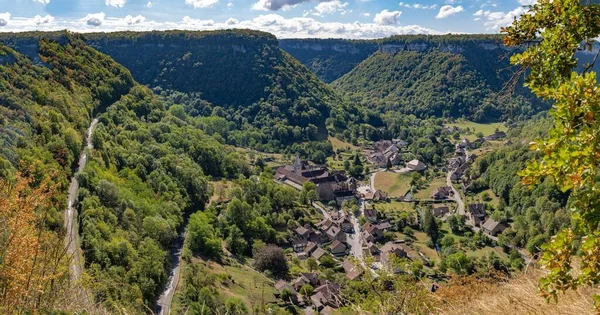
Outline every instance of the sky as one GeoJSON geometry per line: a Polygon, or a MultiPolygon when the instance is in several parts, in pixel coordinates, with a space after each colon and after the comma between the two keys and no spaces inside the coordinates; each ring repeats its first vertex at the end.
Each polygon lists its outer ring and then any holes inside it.
{"type": "Polygon", "coordinates": [[[526,7],[537,0],[404,0],[400,2],[396,0],[0,0],[0,32],[13,32],[39,30],[45,31],[66,29],[77,32],[104,32],[130,30],[135,31],[180,29],[185,30],[208,30],[241,28],[261,30],[272,33],[279,38],[338,38],[361,39],[379,38],[400,34],[492,33],[499,33],[500,28],[510,24],[514,18],[528,11],[526,7]]]}

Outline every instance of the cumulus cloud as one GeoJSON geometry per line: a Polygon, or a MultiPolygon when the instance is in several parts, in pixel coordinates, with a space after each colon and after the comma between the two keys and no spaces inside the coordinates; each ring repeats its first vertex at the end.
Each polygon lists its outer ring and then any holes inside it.
{"type": "Polygon", "coordinates": [[[152,8],[153,7],[153,3],[151,2],[147,2],[146,7],[148,8],[152,8]]]}
{"type": "Polygon", "coordinates": [[[362,13],[363,16],[367,17],[371,16],[371,14],[367,12],[368,13],[362,13]]]}
{"type": "Polygon", "coordinates": [[[315,11],[311,13],[316,16],[321,16],[331,14],[338,12],[341,14],[345,14],[351,12],[345,8],[350,4],[347,2],[342,2],[338,0],[328,2],[322,2],[315,6],[314,10],[315,11]]]}
{"type": "Polygon", "coordinates": [[[195,19],[188,16],[185,16],[182,21],[183,24],[189,26],[195,27],[200,28],[208,26],[212,26],[215,25],[215,21],[211,19],[212,20],[207,20],[195,19]]]}
{"type": "Polygon", "coordinates": [[[259,0],[258,2],[254,3],[251,7],[252,10],[271,11],[277,11],[281,9],[286,10],[292,8],[297,5],[305,2],[309,2],[311,0],[259,0]]]}
{"type": "Polygon", "coordinates": [[[143,16],[139,15],[135,16],[127,15],[124,19],[125,23],[129,25],[136,24],[138,24],[143,22],[147,19],[143,16]]]}
{"type": "Polygon", "coordinates": [[[524,7],[519,7],[509,12],[497,11],[493,12],[489,10],[479,10],[472,15],[478,17],[475,19],[484,19],[484,24],[488,30],[498,30],[502,27],[510,25],[514,20],[516,18],[526,13],[527,13],[528,9],[524,7]]]}
{"type": "Polygon", "coordinates": [[[390,25],[397,24],[398,20],[398,19],[402,13],[401,11],[389,11],[386,9],[376,14],[373,20],[376,24],[381,25],[390,25]]]}
{"type": "Polygon", "coordinates": [[[195,8],[204,8],[211,7],[215,4],[219,2],[219,0],[185,0],[185,4],[193,6],[195,8]]]}
{"type": "Polygon", "coordinates": [[[160,22],[149,20],[141,16],[132,16],[121,18],[108,17],[103,13],[89,14],[81,19],[53,19],[44,17],[30,19],[8,16],[8,13],[0,14],[0,20],[6,20],[7,25],[2,28],[3,31],[11,31],[18,32],[22,31],[41,30],[49,31],[66,29],[77,32],[119,31],[128,30],[138,31],[159,30],[208,30],[229,29],[233,27],[242,29],[254,29],[272,33],[279,38],[336,38],[363,39],[378,38],[402,34],[442,34],[440,32],[417,25],[399,26],[391,24],[385,25],[373,23],[360,23],[322,22],[309,17],[301,17],[287,18],[277,14],[270,14],[262,15],[246,20],[229,19],[221,21],[195,19],[188,16],[177,22],[160,22]]]}
{"type": "Polygon", "coordinates": [[[442,19],[464,11],[463,7],[459,5],[459,6],[454,7],[451,5],[445,5],[440,8],[440,9],[437,15],[436,16],[437,19],[442,19]]]}
{"type": "Polygon", "coordinates": [[[45,5],[46,5],[50,3],[50,0],[36,0],[34,1],[45,5]]]}
{"type": "Polygon", "coordinates": [[[439,8],[438,7],[438,5],[434,4],[430,5],[420,4],[421,3],[410,4],[402,2],[398,3],[401,7],[417,9],[431,10],[439,8]]]}
{"type": "Polygon", "coordinates": [[[122,8],[125,5],[126,1],[127,0],[105,0],[105,5],[114,7],[118,8],[122,8]]]}
{"type": "Polygon", "coordinates": [[[521,5],[533,5],[537,3],[537,0],[518,0],[521,5]]]}
{"type": "Polygon", "coordinates": [[[235,5],[231,2],[229,2],[228,4],[227,2],[227,7],[230,8],[234,6],[235,5]]]}
{"type": "Polygon", "coordinates": [[[239,23],[239,20],[238,20],[234,18],[229,18],[225,23],[225,24],[230,25],[234,25],[239,23]]]}
{"type": "Polygon", "coordinates": [[[53,22],[54,21],[54,17],[49,15],[43,16],[37,15],[31,19],[29,20],[33,23],[37,25],[49,24],[53,22]]]}
{"type": "Polygon", "coordinates": [[[11,14],[8,12],[4,12],[6,13],[0,13],[0,26],[4,26],[8,25],[9,21],[11,17],[11,14]]]}
{"type": "Polygon", "coordinates": [[[90,26],[99,26],[103,23],[105,18],[105,14],[102,12],[99,13],[89,14],[82,19],[80,20],[82,21],[86,24],[90,26]]]}

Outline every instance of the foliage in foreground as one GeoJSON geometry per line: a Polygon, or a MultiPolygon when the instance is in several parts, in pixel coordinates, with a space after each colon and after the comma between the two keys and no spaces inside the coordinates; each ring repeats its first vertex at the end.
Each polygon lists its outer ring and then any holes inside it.
{"type": "MultiPolygon", "coordinates": [[[[543,158],[528,164],[527,169],[521,173],[524,184],[536,184],[545,176],[552,177],[560,189],[571,192],[574,228],[565,229],[553,237],[552,241],[543,247],[544,253],[541,262],[550,272],[541,281],[542,293],[549,299],[557,299],[559,293],[582,286],[596,287],[600,282],[600,186],[598,179],[600,143],[598,136],[600,125],[597,115],[600,110],[600,89],[595,72],[584,70],[581,74],[573,71],[577,64],[575,53],[578,49],[591,49],[593,40],[600,35],[600,5],[580,0],[540,0],[524,15],[511,26],[502,30],[507,33],[506,43],[510,45],[535,44],[511,58],[511,62],[530,70],[525,83],[538,97],[555,102],[550,114],[554,119],[555,125],[546,139],[536,141],[531,148],[543,153],[543,158]],[[575,271],[573,264],[576,255],[581,256],[581,267],[575,271]]],[[[595,295],[596,308],[600,312],[600,295],[595,295]]]]}

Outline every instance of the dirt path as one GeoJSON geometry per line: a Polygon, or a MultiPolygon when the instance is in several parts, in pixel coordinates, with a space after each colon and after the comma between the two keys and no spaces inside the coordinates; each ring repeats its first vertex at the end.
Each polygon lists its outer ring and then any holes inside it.
{"type": "Polygon", "coordinates": [[[92,139],[92,135],[95,127],[98,122],[98,119],[93,119],[88,129],[86,140],[86,146],[79,159],[77,171],[73,176],[70,183],[67,203],[68,207],[65,213],[65,220],[64,225],[67,232],[65,238],[67,249],[67,253],[71,260],[69,267],[70,279],[76,281],[80,279],[83,267],[82,266],[78,241],[78,237],[76,221],[75,205],[77,198],[77,191],[79,187],[79,184],[76,177],[77,174],[84,169],[87,163],[90,150],[93,149],[92,139]]]}

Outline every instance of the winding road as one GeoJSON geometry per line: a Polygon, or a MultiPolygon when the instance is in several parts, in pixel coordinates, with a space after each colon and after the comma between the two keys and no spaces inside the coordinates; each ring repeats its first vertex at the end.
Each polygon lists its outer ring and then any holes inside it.
{"type": "Polygon", "coordinates": [[[88,129],[86,140],[86,146],[79,159],[77,171],[71,179],[68,194],[68,199],[67,203],[68,207],[65,213],[65,220],[64,224],[66,231],[65,241],[67,248],[67,254],[71,259],[69,267],[70,280],[75,281],[80,280],[83,268],[81,262],[80,251],[78,241],[78,235],[76,226],[76,213],[75,206],[77,199],[77,193],[79,185],[76,175],[84,169],[87,163],[89,152],[93,149],[92,136],[95,127],[98,122],[98,119],[93,119],[88,129]]]}

